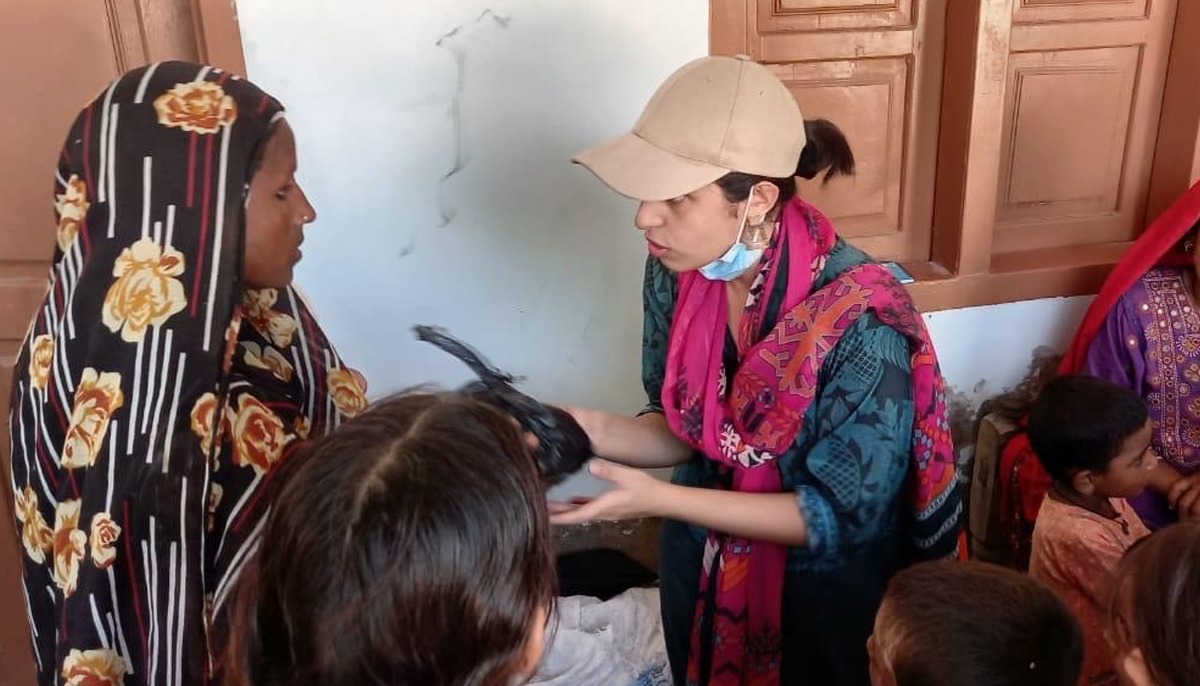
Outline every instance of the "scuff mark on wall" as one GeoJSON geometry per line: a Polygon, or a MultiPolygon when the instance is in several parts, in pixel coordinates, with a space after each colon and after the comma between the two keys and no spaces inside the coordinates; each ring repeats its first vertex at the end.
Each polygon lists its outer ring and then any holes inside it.
{"type": "Polygon", "coordinates": [[[467,27],[479,24],[490,18],[493,24],[502,29],[507,29],[511,21],[511,16],[500,16],[488,7],[476,19],[456,26],[438,39],[434,45],[449,51],[455,60],[456,72],[456,82],[449,109],[453,138],[454,162],[449,171],[443,175],[438,184],[438,201],[441,220],[439,228],[447,227],[453,220],[458,210],[451,206],[446,198],[445,186],[448,181],[463,170],[469,161],[469,157],[464,148],[461,109],[461,100],[465,83],[466,49],[453,40],[467,27]]]}
{"type": "Polygon", "coordinates": [[[988,414],[996,413],[1009,422],[1020,422],[1045,384],[1056,375],[1062,355],[1048,347],[1040,346],[1031,351],[1029,367],[1020,382],[996,395],[978,402],[974,400],[986,383],[986,379],[982,379],[974,385],[974,393],[970,396],[951,386],[947,386],[947,398],[949,421],[961,477],[965,481],[970,481],[974,467],[975,450],[981,422],[988,414]]]}

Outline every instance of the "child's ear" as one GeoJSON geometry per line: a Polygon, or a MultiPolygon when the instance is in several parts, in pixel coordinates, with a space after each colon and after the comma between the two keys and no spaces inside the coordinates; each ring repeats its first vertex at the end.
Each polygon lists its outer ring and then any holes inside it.
{"type": "Polygon", "coordinates": [[[1071,476],[1070,483],[1073,490],[1083,495],[1094,495],[1096,488],[1096,482],[1098,475],[1094,472],[1090,470],[1079,470],[1071,476]]]}
{"type": "Polygon", "coordinates": [[[897,686],[894,673],[885,657],[877,639],[877,635],[873,633],[867,640],[867,649],[869,660],[869,673],[871,686],[897,686]]]}
{"type": "Polygon", "coordinates": [[[545,637],[548,620],[548,612],[546,606],[538,609],[525,646],[521,660],[520,675],[528,677],[534,675],[542,658],[545,645],[545,637]]]}
{"type": "Polygon", "coordinates": [[[1117,657],[1117,668],[1124,678],[1123,683],[1133,686],[1156,686],[1150,674],[1142,652],[1140,648],[1135,648],[1117,657]]]}

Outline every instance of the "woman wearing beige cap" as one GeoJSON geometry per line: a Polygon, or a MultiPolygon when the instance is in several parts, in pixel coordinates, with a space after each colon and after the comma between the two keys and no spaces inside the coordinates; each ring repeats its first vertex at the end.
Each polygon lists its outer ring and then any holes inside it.
{"type": "Polygon", "coordinates": [[[600,457],[591,471],[615,487],[594,500],[552,504],[556,523],[663,516],[662,603],[667,646],[677,684],[867,684],[866,643],[886,582],[897,569],[915,560],[954,555],[960,527],[961,503],[948,431],[943,384],[923,322],[906,293],[887,270],[839,239],[827,218],[796,195],[796,178],[852,173],[854,160],[842,132],[826,121],[805,121],[793,96],[767,69],[747,59],[712,57],[690,63],[671,76],[657,91],[631,132],[579,155],[577,159],[616,191],[642,201],[634,220],[648,242],[642,375],[651,405],[637,419],[575,408],[600,457]],[[670,485],[631,467],[677,466],[670,485]]]}

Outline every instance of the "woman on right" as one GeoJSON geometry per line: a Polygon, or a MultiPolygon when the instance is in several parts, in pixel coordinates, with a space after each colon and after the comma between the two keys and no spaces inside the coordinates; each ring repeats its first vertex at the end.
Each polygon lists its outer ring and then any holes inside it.
{"type": "Polygon", "coordinates": [[[890,576],[914,560],[950,556],[955,552],[962,509],[947,422],[943,381],[922,319],[908,295],[886,268],[839,238],[830,220],[798,194],[798,178],[826,177],[853,171],[853,157],[843,133],[826,120],[805,121],[794,96],[768,69],[746,58],[707,57],[685,65],[660,86],[632,131],[576,158],[613,189],[640,202],[634,221],[648,243],[644,296],[643,380],[650,406],[637,418],[584,409],[572,410],[601,458],[592,472],[616,487],[587,504],[555,504],[555,523],[663,516],[661,590],[664,631],[675,684],[700,686],[805,684],[860,686],[869,680],[865,644],[890,576]],[[672,484],[637,468],[677,466],[672,484]]]}
{"type": "MultiPolygon", "coordinates": [[[[1182,518],[1200,518],[1200,264],[1196,259],[1196,230],[1200,215],[1200,184],[1195,185],[1149,227],[1114,268],[1080,326],[1060,366],[1058,374],[1090,374],[1132,390],[1146,401],[1153,427],[1152,448],[1161,459],[1152,474],[1147,490],[1129,501],[1151,532],[1182,518]]],[[[1007,523],[1018,546],[1018,558],[1028,558],[1027,546],[1036,513],[1051,482],[1030,448],[1028,437],[1022,433],[1010,440],[1003,452],[1000,481],[1007,523]]]]}

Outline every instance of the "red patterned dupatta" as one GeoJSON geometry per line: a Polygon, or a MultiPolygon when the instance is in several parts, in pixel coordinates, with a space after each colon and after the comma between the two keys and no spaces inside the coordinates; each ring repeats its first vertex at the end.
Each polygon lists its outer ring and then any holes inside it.
{"type": "MultiPolygon", "coordinates": [[[[731,489],[742,492],[769,493],[782,491],[782,478],[776,458],[792,449],[802,429],[805,412],[818,394],[821,365],[845,332],[868,311],[910,339],[916,418],[913,429],[913,468],[910,476],[911,524],[914,554],[919,557],[943,557],[955,553],[961,510],[941,374],[923,322],[905,291],[884,267],[869,263],[850,269],[816,292],[810,292],[838,238],[830,221],[815,208],[796,198],[786,206],[775,242],[765,254],[736,338],[742,362],[730,377],[722,362],[727,321],[726,284],[706,279],[696,271],[679,274],[679,293],[671,330],[663,397],[664,412],[674,433],[732,474],[731,489]],[[760,341],[768,302],[782,268],[788,271],[781,317],[760,341]]],[[[778,685],[781,662],[782,609],[786,548],[781,545],[712,532],[706,544],[688,676],[688,683],[778,685]],[[715,599],[710,633],[700,631],[708,597],[715,599]]]]}

